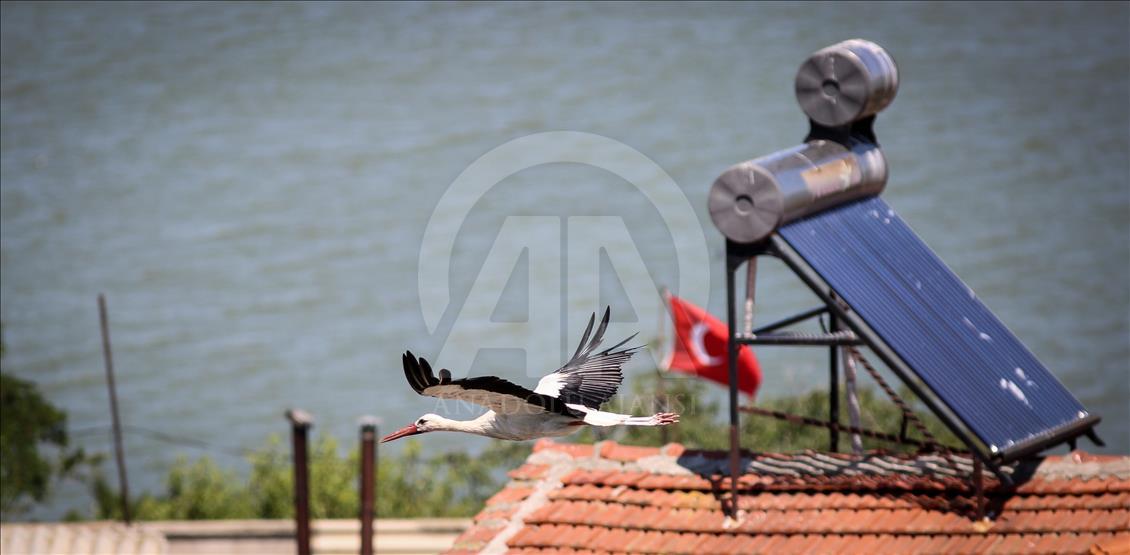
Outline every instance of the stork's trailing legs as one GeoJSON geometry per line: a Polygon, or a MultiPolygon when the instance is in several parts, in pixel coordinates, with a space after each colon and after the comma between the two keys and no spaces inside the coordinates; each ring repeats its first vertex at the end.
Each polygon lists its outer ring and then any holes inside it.
{"type": "Polygon", "coordinates": [[[632,426],[663,426],[679,422],[679,415],[674,413],[658,413],[651,416],[636,416],[593,410],[586,410],[583,422],[588,425],[605,427],[621,425],[632,426]]]}

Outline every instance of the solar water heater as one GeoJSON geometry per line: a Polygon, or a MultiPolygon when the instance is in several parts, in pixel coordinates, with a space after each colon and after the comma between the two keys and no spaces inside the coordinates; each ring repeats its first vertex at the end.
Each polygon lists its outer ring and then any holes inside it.
{"type": "MultiPolygon", "coordinates": [[[[1084,435],[1101,444],[1093,429],[1101,418],[1089,412],[913,231],[909,225],[880,196],[887,182],[887,165],[872,128],[876,115],[892,101],[898,88],[898,69],[889,54],[876,44],[856,38],[815,52],[802,64],[795,81],[796,96],[811,125],[803,144],[730,167],[715,180],[709,196],[709,214],[727,241],[727,279],[731,364],[739,344],[827,345],[832,347],[832,420],[838,420],[836,345],[865,345],[935,413],[980,461],[986,464],[1006,483],[1009,479],[1000,466],[1084,435]],[[824,306],[759,330],[737,329],[735,274],[744,263],[749,270],[746,310],[752,310],[757,256],[778,257],[820,298],[824,306]],[[776,328],[827,313],[835,328],[822,335],[778,334],[776,328]]],[[[736,438],[737,407],[735,391],[731,391],[731,421],[736,438]]]]}

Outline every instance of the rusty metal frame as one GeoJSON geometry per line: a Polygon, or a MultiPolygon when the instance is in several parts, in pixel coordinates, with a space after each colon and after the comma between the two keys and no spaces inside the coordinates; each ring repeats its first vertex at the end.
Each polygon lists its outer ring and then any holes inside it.
{"type": "MultiPolygon", "coordinates": [[[[729,398],[730,402],[730,457],[732,514],[737,516],[738,496],[738,482],[740,475],[740,412],[751,412],[740,407],[738,400],[737,352],[742,344],[829,346],[830,415],[828,421],[818,424],[829,428],[831,451],[838,451],[838,434],[845,428],[838,420],[838,345],[864,345],[879,357],[896,375],[959,439],[979,464],[989,468],[1004,485],[1013,486],[1012,478],[1002,470],[1002,461],[989,457],[979,445],[913,378],[913,373],[870,329],[853,311],[835,302],[834,293],[821,285],[822,280],[796,256],[789,256],[790,250],[781,238],[775,234],[764,242],[755,244],[742,244],[726,240],[726,276],[727,298],[729,398]],[[782,340],[780,334],[767,341],[758,339],[758,333],[747,335],[737,333],[736,294],[735,274],[743,264],[749,264],[750,272],[748,287],[754,287],[756,267],[753,262],[756,257],[766,255],[780,259],[823,303],[824,307],[803,312],[811,316],[827,311],[835,326],[830,333],[802,342],[782,340]],[[846,339],[841,330],[851,331],[852,339],[846,339]]],[[[776,329],[807,319],[794,316],[765,327],[776,329]]],[[[897,437],[901,441],[910,443],[903,432],[897,437]]],[[[904,410],[903,430],[907,417],[904,410]]],[[[898,396],[892,391],[887,391],[888,395],[898,396]]]]}

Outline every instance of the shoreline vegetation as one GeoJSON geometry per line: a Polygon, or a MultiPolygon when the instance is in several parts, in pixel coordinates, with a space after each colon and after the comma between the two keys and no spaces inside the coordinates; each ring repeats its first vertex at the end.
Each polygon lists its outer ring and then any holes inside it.
{"type": "MultiPolygon", "coordinates": [[[[164,492],[143,492],[129,501],[135,520],[281,519],[293,517],[292,468],[289,446],[280,435],[274,435],[247,456],[251,468],[246,476],[220,466],[209,456],[179,459],[166,475],[164,492]]],[[[533,442],[490,441],[478,454],[457,450],[427,455],[418,441],[408,440],[399,454],[379,458],[377,484],[377,513],[381,518],[466,517],[478,513],[485,501],[505,484],[507,471],[520,465],[530,453],[533,442]]],[[[563,440],[577,444],[610,439],[626,445],[655,446],[674,441],[692,448],[720,450],[728,449],[728,428],[722,421],[721,403],[707,399],[709,384],[689,377],[663,377],[657,372],[637,374],[630,382],[630,393],[611,400],[611,410],[658,410],[663,408],[682,413],[682,423],[667,430],[644,428],[626,428],[602,434],[587,428],[563,440]]],[[[312,518],[355,518],[358,511],[359,447],[343,450],[339,439],[322,433],[313,439],[309,456],[310,480],[310,508],[312,518]]],[[[828,449],[828,432],[825,428],[795,425],[784,421],[747,415],[742,418],[742,446],[762,452],[779,452],[828,449]]],[[[70,521],[120,519],[120,498],[99,456],[83,458],[87,473],[60,473],[53,479],[72,478],[81,480],[91,493],[92,503],[88,511],[71,510],[64,519],[70,521]]],[[[897,434],[902,414],[895,405],[870,388],[858,390],[864,427],[897,434]]],[[[817,391],[755,403],[759,407],[817,418],[826,418],[828,392],[817,391]]],[[[942,444],[955,445],[957,440],[927,411],[915,410],[942,444]]],[[[863,438],[863,448],[900,452],[913,451],[913,447],[863,438]]],[[[20,507],[50,502],[48,487],[37,495],[22,495],[20,507]]],[[[4,509],[3,520],[17,520],[26,511],[4,509]]],[[[851,441],[843,436],[840,448],[847,448],[851,441]]]]}

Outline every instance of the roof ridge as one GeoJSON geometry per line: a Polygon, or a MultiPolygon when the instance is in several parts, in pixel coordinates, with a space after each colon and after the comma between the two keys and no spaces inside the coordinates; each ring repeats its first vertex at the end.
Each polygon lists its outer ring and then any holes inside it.
{"type": "MultiPolygon", "coordinates": [[[[962,477],[972,474],[973,461],[970,455],[954,455],[946,458],[936,454],[909,455],[879,450],[868,451],[860,455],[809,450],[790,452],[754,452],[742,449],[742,460],[745,474],[799,477],[833,475],[888,475],[962,477]]],[[[631,470],[641,470],[658,474],[699,474],[728,473],[728,457],[725,451],[686,448],[680,443],[669,443],[661,447],[634,446],[621,444],[613,440],[604,440],[591,445],[558,442],[542,438],[533,447],[534,454],[551,452],[565,454],[575,460],[582,459],[600,466],[616,462],[629,465],[631,470]]],[[[1004,472],[1013,473],[1023,468],[1021,473],[1047,480],[1106,478],[1130,479],[1130,455],[1096,455],[1077,450],[1069,454],[1032,459],[1003,467],[1004,472]]]]}

